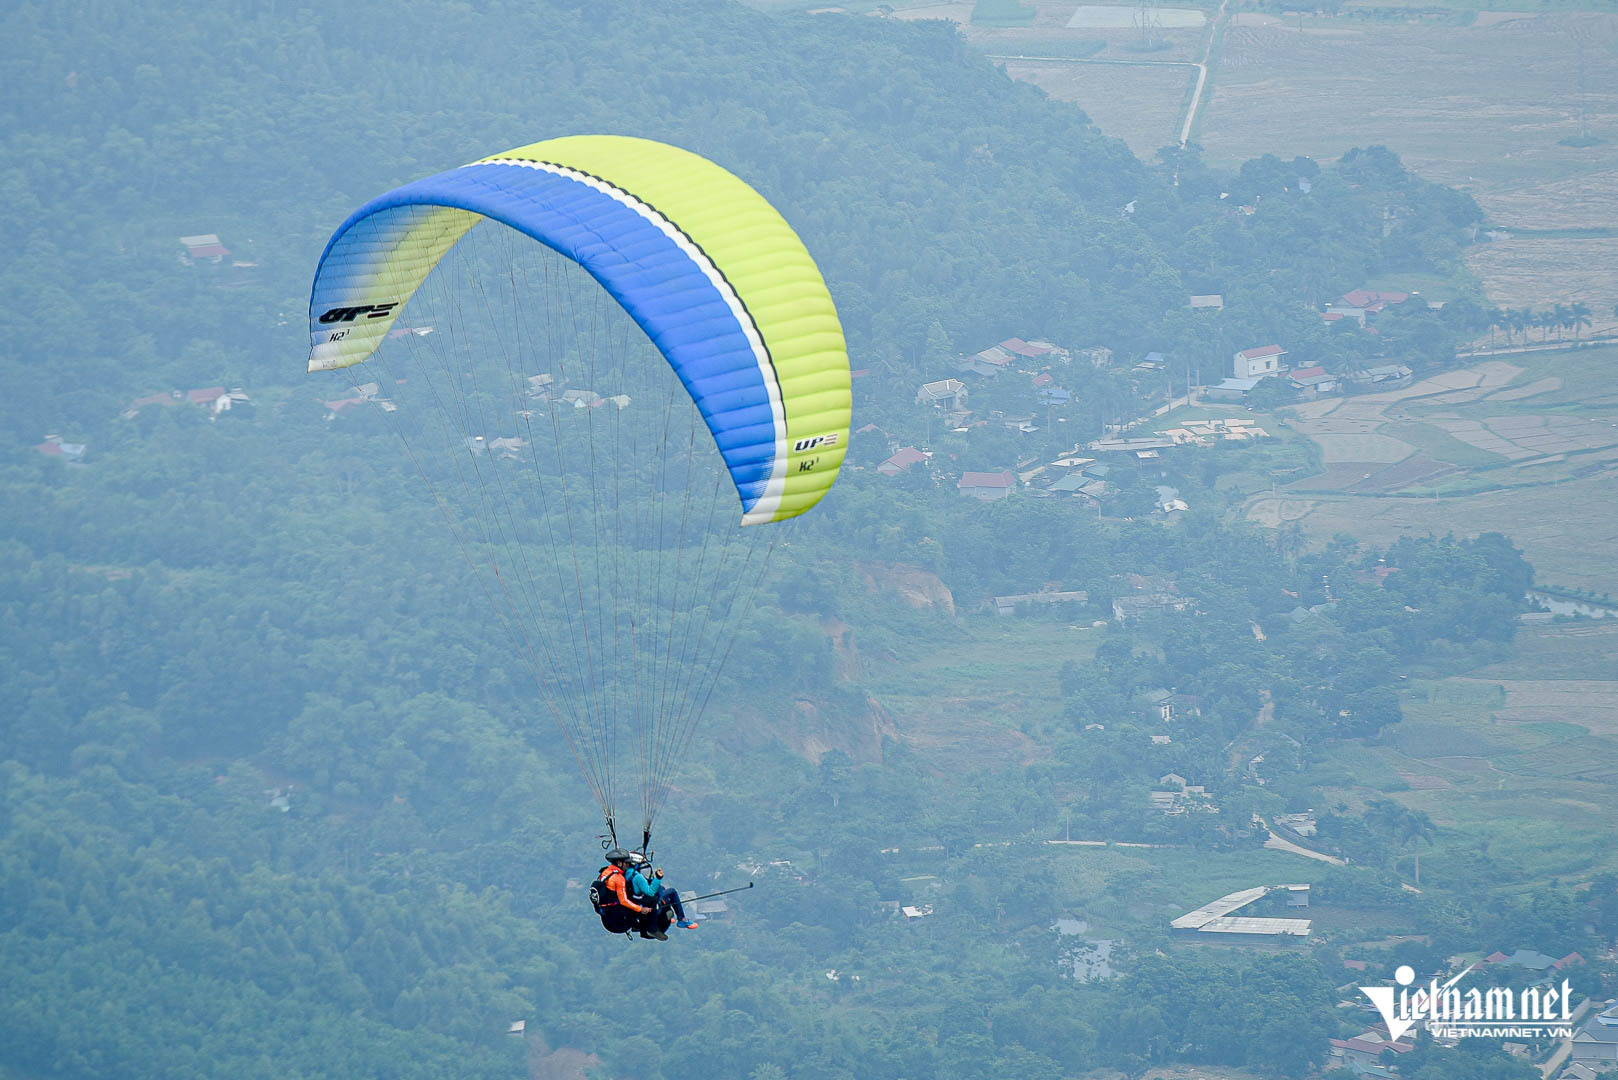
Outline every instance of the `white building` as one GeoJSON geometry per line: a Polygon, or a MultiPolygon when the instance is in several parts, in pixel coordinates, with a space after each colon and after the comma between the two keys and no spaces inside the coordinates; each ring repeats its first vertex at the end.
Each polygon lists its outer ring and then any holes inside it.
{"type": "Polygon", "coordinates": [[[1281,368],[1281,360],[1287,353],[1280,345],[1268,345],[1240,351],[1234,354],[1234,366],[1233,377],[1237,379],[1260,378],[1269,375],[1277,374],[1281,368]]]}

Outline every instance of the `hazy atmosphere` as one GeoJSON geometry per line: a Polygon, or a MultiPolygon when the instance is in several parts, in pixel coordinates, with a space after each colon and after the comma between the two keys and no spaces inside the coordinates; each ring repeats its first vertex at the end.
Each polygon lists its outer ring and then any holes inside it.
{"type": "Polygon", "coordinates": [[[0,652],[0,1079],[747,1080],[1616,1080],[1618,1056],[1618,13],[1614,0],[1209,0],[1197,3],[410,0],[325,7],[11,1],[0,16],[0,652]]]}

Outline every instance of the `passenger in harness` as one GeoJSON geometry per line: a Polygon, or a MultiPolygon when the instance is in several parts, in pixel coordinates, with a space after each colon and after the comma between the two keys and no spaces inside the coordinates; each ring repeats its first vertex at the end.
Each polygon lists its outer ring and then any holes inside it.
{"type": "Polygon", "coordinates": [[[661,868],[652,869],[649,860],[632,851],[627,872],[627,880],[631,896],[639,902],[647,902],[665,912],[672,912],[674,919],[682,929],[695,930],[698,925],[695,921],[687,919],[680,896],[676,890],[665,886],[663,882],[664,873],[661,868]]]}
{"type": "Polygon", "coordinates": [[[589,891],[590,901],[607,932],[628,934],[632,930],[638,931],[642,937],[666,940],[670,917],[666,907],[660,904],[646,906],[639,903],[630,895],[625,872],[630,867],[634,854],[616,846],[605,854],[609,865],[601,868],[589,891]]]}

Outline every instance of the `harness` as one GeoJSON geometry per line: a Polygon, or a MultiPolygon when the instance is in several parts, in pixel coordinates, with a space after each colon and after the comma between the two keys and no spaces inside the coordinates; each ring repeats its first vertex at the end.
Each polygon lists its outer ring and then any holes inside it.
{"type": "Polygon", "coordinates": [[[602,915],[604,909],[617,909],[621,907],[616,892],[612,884],[612,879],[615,874],[622,879],[622,871],[616,866],[609,865],[601,868],[596,879],[590,885],[588,893],[591,904],[597,914],[602,915]]]}

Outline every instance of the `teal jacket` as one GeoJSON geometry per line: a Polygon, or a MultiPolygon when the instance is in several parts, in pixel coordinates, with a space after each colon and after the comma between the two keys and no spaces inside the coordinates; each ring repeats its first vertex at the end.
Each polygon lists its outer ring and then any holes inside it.
{"type": "Polygon", "coordinates": [[[659,894],[659,886],[646,878],[639,869],[630,869],[625,877],[633,896],[656,899],[659,894]]]}

